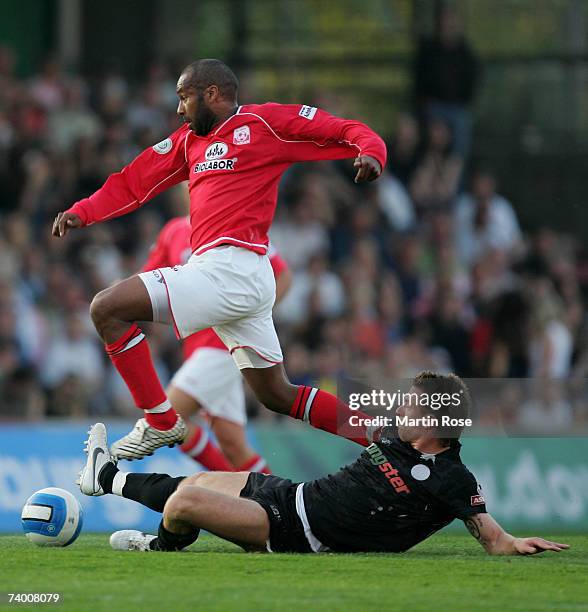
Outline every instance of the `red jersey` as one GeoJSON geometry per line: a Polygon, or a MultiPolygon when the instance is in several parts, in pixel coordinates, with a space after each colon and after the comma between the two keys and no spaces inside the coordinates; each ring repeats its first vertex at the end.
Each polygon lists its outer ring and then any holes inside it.
{"type": "MultiPolygon", "coordinates": [[[[141,271],[147,271],[163,267],[171,267],[185,264],[191,255],[190,240],[191,229],[188,217],[175,217],[167,222],[161,230],[141,271]]],[[[184,358],[187,359],[196,349],[204,347],[228,350],[212,327],[195,333],[186,338],[183,343],[184,358]]],[[[289,267],[274,247],[270,243],[268,254],[273,271],[276,278],[289,267]]]]}
{"type": "Polygon", "coordinates": [[[110,176],[102,187],[91,196],[75,203],[68,211],[79,215],[84,226],[120,216],[135,210],[150,199],[171,186],[185,180],[189,180],[191,233],[190,240],[192,251],[198,254],[222,244],[240,246],[262,254],[267,253],[268,231],[273,219],[277,201],[278,184],[283,173],[293,163],[305,161],[332,160],[368,155],[378,160],[383,168],[386,161],[386,147],[381,138],[367,126],[359,122],[335,117],[315,107],[269,103],[260,105],[241,105],[234,114],[205,136],[198,136],[185,124],[165,140],[146,150],[121,171],[110,176]]]}

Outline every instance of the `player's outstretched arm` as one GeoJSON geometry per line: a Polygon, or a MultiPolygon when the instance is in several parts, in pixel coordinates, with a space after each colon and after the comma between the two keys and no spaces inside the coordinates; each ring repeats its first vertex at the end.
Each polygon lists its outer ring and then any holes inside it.
{"type": "Polygon", "coordinates": [[[111,174],[102,187],[89,197],[78,201],[65,211],[58,214],[53,225],[52,235],[62,237],[68,229],[85,226],[109,220],[130,213],[166,189],[189,178],[189,173],[185,153],[184,142],[188,135],[189,129],[184,125],[165,140],[145,150],[119,172],[111,174]]]}
{"type": "Polygon", "coordinates": [[[321,109],[304,105],[284,105],[270,103],[245,108],[245,113],[252,112],[262,118],[281,141],[281,154],[288,162],[344,159],[354,157],[357,171],[355,183],[375,180],[380,176],[387,159],[386,145],[380,136],[366,125],[358,121],[340,118],[332,115],[321,109]]]}
{"type": "Polygon", "coordinates": [[[470,533],[485,549],[490,555],[530,555],[540,553],[549,550],[557,552],[567,549],[569,545],[549,541],[539,537],[517,538],[505,532],[489,513],[480,513],[471,516],[464,520],[465,525],[470,533]]]}

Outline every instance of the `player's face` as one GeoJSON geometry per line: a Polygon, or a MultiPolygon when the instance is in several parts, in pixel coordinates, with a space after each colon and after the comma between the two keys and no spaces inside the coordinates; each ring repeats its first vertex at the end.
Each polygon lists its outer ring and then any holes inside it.
{"type": "Polygon", "coordinates": [[[189,126],[197,135],[202,136],[207,135],[218,120],[216,116],[207,104],[206,99],[207,90],[200,90],[190,84],[187,75],[182,74],[177,85],[177,94],[179,98],[177,113],[189,126]]]}
{"type": "MultiPolygon", "coordinates": [[[[420,395],[421,391],[415,387],[411,387],[409,391],[409,396],[410,400],[397,408],[396,413],[399,416],[405,416],[409,419],[419,419],[425,416],[423,409],[416,400],[415,394],[420,395]]],[[[401,440],[405,442],[411,442],[430,434],[430,428],[422,425],[404,425],[398,424],[398,435],[401,440]]]]}

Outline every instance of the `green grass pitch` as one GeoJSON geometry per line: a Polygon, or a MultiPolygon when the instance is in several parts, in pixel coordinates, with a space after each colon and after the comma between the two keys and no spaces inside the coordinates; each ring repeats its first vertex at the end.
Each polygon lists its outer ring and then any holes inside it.
{"type": "Polygon", "coordinates": [[[489,557],[469,535],[439,534],[404,554],[318,555],[249,554],[212,536],[204,536],[186,553],[132,553],[111,551],[106,534],[82,534],[78,541],[66,549],[37,548],[21,536],[0,536],[0,607],[24,609],[54,606],[6,605],[5,592],[62,592],[62,602],[57,609],[82,611],[89,610],[284,610],[301,608],[307,610],[409,610],[413,611],[470,610],[588,610],[588,536],[545,536],[573,545],[569,551],[529,557],[489,557]]]}

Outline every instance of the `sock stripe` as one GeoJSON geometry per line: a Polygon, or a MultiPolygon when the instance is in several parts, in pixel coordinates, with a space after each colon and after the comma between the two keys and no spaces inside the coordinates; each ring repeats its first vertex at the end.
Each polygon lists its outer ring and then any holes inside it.
{"type": "Polygon", "coordinates": [[[182,444],[180,448],[184,453],[194,458],[198,456],[204,449],[208,443],[209,437],[206,431],[202,429],[195,432],[191,439],[182,444]]]}
{"type": "Polygon", "coordinates": [[[138,335],[142,334],[142,330],[134,323],[119,339],[110,344],[106,344],[105,348],[107,353],[110,355],[114,355],[121,351],[121,349],[124,349],[128,342],[138,335]]]}
{"type": "Polygon", "coordinates": [[[310,423],[310,413],[312,406],[315,397],[318,392],[318,388],[312,388],[309,394],[304,408],[304,412],[302,420],[310,423]]]}
{"type": "Polygon", "coordinates": [[[304,386],[299,386],[297,392],[297,394],[290,412],[290,416],[294,418],[298,418],[298,412],[302,395],[304,391],[304,386]]]}
{"type": "Polygon", "coordinates": [[[267,466],[265,459],[263,457],[259,457],[259,458],[254,465],[249,468],[249,471],[254,472],[260,472],[260,471],[267,466]]]}
{"type": "Polygon", "coordinates": [[[265,458],[260,455],[256,454],[249,459],[244,463],[236,467],[236,471],[244,471],[259,472],[266,468],[267,464],[265,458]]]}
{"type": "Polygon", "coordinates": [[[302,420],[304,412],[304,408],[306,401],[311,389],[310,387],[304,386],[298,405],[296,409],[295,418],[302,420]]]}
{"type": "Polygon", "coordinates": [[[115,475],[112,484],[112,493],[119,496],[123,497],[123,489],[126,483],[126,478],[127,480],[128,473],[119,471],[115,475]]]}
{"type": "Polygon", "coordinates": [[[172,406],[170,401],[166,397],[166,400],[160,404],[152,408],[147,408],[143,409],[144,413],[151,414],[159,414],[167,412],[172,406]]]}
{"type": "Polygon", "coordinates": [[[118,355],[132,348],[138,344],[145,339],[145,333],[139,333],[132,338],[132,339],[128,341],[126,345],[118,351],[109,353],[111,355],[118,355]]]}

